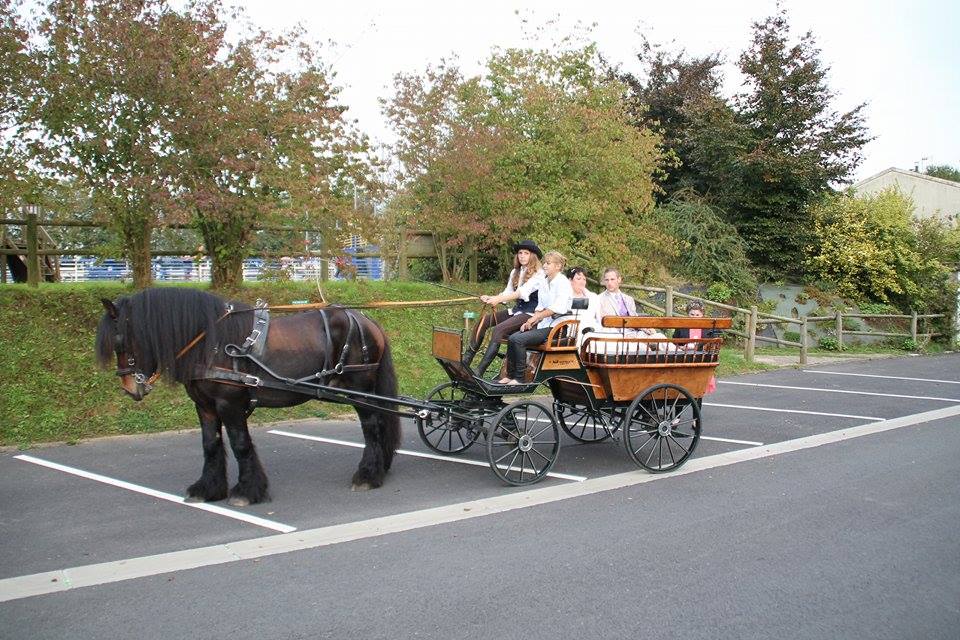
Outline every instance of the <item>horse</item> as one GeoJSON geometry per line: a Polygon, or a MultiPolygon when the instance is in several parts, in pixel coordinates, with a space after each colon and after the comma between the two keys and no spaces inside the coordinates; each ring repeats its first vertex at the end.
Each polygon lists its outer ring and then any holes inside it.
{"type": "Polygon", "coordinates": [[[274,318],[240,302],[228,303],[214,294],[192,289],[154,288],[113,300],[101,299],[105,310],[98,326],[95,348],[99,365],[106,370],[114,358],[122,389],[137,402],[143,400],[159,377],[181,384],[195,404],[202,435],[203,466],[200,478],[186,489],[187,501],[218,501],[229,497],[229,504],[240,507],[269,500],[268,480],[249,433],[247,420],[255,407],[289,407],[316,398],[354,405],[360,421],[365,443],[359,466],[351,479],[354,491],[380,487],[395,455],[401,436],[399,417],[382,398],[396,398],[397,381],[388,338],[378,324],[359,312],[336,306],[274,318]],[[228,490],[226,457],[222,434],[224,426],[239,469],[237,484],[228,490]],[[259,346],[258,357],[248,357],[251,346],[259,346]],[[349,392],[356,391],[361,400],[355,402],[349,392]]]}

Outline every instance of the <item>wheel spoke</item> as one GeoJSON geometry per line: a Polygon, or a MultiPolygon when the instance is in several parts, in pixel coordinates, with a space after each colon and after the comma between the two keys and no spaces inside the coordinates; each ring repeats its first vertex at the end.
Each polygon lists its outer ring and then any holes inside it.
{"type": "MultiPolygon", "coordinates": [[[[538,449],[534,448],[533,447],[530,451],[540,456],[545,462],[549,463],[550,459],[541,453],[538,449]]],[[[531,459],[531,465],[532,463],[532,457],[531,459]]]]}
{"type": "MultiPolygon", "coordinates": [[[[690,455],[691,450],[684,447],[681,443],[676,440],[672,434],[666,436],[677,446],[685,453],[684,457],[690,455]]],[[[667,446],[669,447],[669,441],[667,446]]]]}
{"type": "MultiPolygon", "coordinates": [[[[499,458],[495,459],[495,463],[499,463],[505,458],[515,451],[519,453],[519,449],[520,448],[515,445],[513,445],[513,449],[512,449],[505,454],[499,458]]],[[[507,443],[505,444],[509,444],[511,443],[507,443]]]]}

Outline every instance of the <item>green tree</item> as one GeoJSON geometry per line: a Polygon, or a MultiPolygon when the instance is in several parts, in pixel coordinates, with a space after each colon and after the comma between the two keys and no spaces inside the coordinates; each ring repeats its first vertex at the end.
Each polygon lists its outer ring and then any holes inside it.
{"type": "Polygon", "coordinates": [[[663,148],[671,161],[666,164],[659,201],[667,201],[677,194],[691,189],[701,194],[707,193],[711,187],[710,176],[704,174],[695,154],[702,153],[695,145],[694,133],[701,135],[711,129],[710,118],[722,115],[733,117],[732,108],[720,93],[722,78],[720,71],[721,57],[718,53],[690,57],[685,51],[671,52],[644,39],[637,57],[642,67],[642,75],[617,71],[618,76],[628,87],[627,100],[631,114],[638,126],[647,127],[660,133],[663,139],[663,148]]]}
{"type": "Polygon", "coordinates": [[[960,234],[940,221],[913,221],[913,201],[893,187],[871,196],[856,197],[850,193],[830,195],[811,208],[815,241],[809,249],[806,265],[814,277],[835,284],[839,293],[857,301],[890,302],[900,307],[926,310],[936,307],[942,311],[950,271],[956,267],[960,234]]]}
{"type": "Polygon", "coordinates": [[[737,232],[706,200],[691,191],[678,193],[668,201],[657,206],[654,216],[679,244],[677,255],[669,264],[671,273],[681,276],[693,282],[708,286],[715,283],[721,283],[727,286],[735,297],[742,299],[754,299],[758,287],[747,253],[747,246],[737,232]]]}
{"type": "Polygon", "coordinates": [[[740,146],[735,152],[736,167],[731,176],[729,160],[721,160],[714,175],[714,189],[719,203],[749,245],[751,260],[759,267],[771,274],[796,275],[808,238],[807,205],[829,189],[830,184],[846,181],[861,159],[860,150],[869,139],[863,123],[863,103],[844,113],[834,112],[835,93],[827,86],[828,68],[823,65],[813,36],[809,31],[791,46],[787,16],[782,12],[753,25],[753,41],[739,59],[739,67],[746,79],[746,91],[736,97],[737,121],[741,125],[740,146]]]}
{"type": "Polygon", "coordinates": [[[338,234],[363,233],[371,227],[353,207],[357,188],[369,195],[379,188],[373,177],[377,166],[365,140],[344,117],[345,108],[336,102],[339,90],[330,83],[331,72],[321,61],[318,49],[299,29],[279,36],[256,30],[233,42],[226,38],[224,16],[211,4],[203,29],[196,34],[196,44],[186,43],[181,67],[173,77],[181,91],[171,88],[170,144],[174,151],[166,168],[179,205],[193,220],[212,259],[212,283],[215,288],[237,288],[242,278],[242,260],[250,254],[255,223],[293,221],[327,229],[331,245],[338,234]]]}
{"type": "Polygon", "coordinates": [[[404,166],[403,184],[409,199],[407,207],[421,226],[442,233],[447,245],[460,248],[471,242],[488,251],[502,251],[519,235],[533,236],[543,247],[559,249],[576,261],[595,270],[608,263],[618,264],[631,276],[645,276],[660,269],[673,244],[651,220],[655,183],[662,161],[659,136],[648,129],[635,127],[622,97],[626,87],[602,70],[594,46],[557,53],[510,49],[492,54],[481,77],[463,79],[456,69],[445,68],[398,79],[396,96],[385,109],[399,135],[398,155],[404,166]]]}
{"type": "Polygon", "coordinates": [[[960,182],[960,170],[949,165],[932,165],[926,168],[925,174],[931,176],[956,182],[960,182]]]}
{"type": "Polygon", "coordinates": [[[108,221],[123,238],[123,252],[132,265],[135,286],[143,287],[151,283],[150,232],[170,204],[169,186],[157,170],[169,153],[169,134],[163,126],[162,80],[171,62],[174,46],[188,35],[190,24],[175,17],[163,0],[52,0],[37,25],[29,54],[35,65],[32,91],[25,112],[26,125],[38,134],[31,154],[54,176],[68,178],[89,192],[94,208],[105,213],[108,221]]]}

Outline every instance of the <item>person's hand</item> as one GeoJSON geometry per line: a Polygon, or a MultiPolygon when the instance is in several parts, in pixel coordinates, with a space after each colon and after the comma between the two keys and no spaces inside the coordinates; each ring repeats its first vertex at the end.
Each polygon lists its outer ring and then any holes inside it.
{"type": "Polygon", "coordinates": [[[530,329],[532,325],[530,320],[528,320],[521,325],[520,330],[522,332],[526,331],[530,329]]]}
{"type": "Polygon", "coordinates": [[[493,301],[494,296],[485,295],[481,295],[480,298],[481,301],[486,304],[492,304],[492,299],[493,301]]]}

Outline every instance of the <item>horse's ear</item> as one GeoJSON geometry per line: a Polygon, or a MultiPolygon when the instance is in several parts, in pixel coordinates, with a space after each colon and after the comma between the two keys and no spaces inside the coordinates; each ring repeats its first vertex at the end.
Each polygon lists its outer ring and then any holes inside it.
{"type": "Polygon", "coordinates": [[[112,319],[117,319],[119,314],[114,304],[111,300],[105,298],[101,298],[101,301],[104,307],[112,319]]]}

